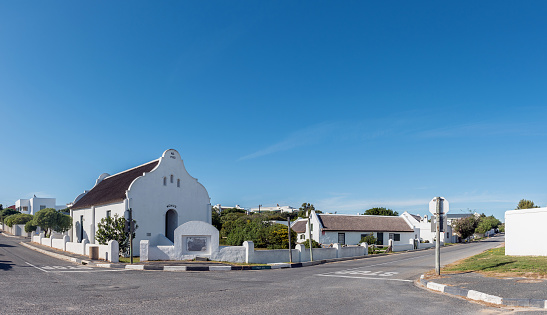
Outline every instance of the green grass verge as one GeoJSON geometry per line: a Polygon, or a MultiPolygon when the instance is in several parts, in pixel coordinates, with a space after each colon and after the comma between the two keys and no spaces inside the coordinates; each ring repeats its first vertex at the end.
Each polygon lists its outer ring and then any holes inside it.
{"type": "MultiPolygon", "coordinates": [[[[119,257],[119,262],[122,263],[130,263],[130,259],[128,256],[127,258],[123,257],[119,257]]],[[[133,263],[137,263],[140,262],[140,257],[133,257],[133,263]]]]}
{"type": "Polygon", "coordinates": [[[547,275],[547,257],[535,256],[505,256],[505,247],[501,247],[488,250],[480,254],[471,257],[446,266],[442,270],[445,272],[479,272],[487,274],[501,274],[534,277],[545,278],[547,275]]]}

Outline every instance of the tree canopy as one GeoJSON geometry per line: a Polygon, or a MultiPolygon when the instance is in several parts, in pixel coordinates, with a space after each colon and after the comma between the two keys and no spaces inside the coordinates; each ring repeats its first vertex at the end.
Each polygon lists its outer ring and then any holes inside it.
{"type": "Polygon", "coordinates": [[[492,215],[488,217],[484,216],[485,217],[480,216],[479,221],[475,230],[475,234],[476,233],[484,234],[492,229],[496,229],[500,224],[501,226],[501,222],[492,215]]]}
{"type": "Polygon", "coordinates": [[[366,210],[364,213],[364,215],[373,215],[392,216],[397,216],[399,215],[398,212],[394,211],[390,209],[387,209],[383,207],[377,207],[366,210]]]}
{"type": "Polygon", "coordinates": [[[516,210],[523,209],[539,208],[539,206],[536,206],[533,201],[524,199],[521,199],[518,204],[516,210]]]}
{"type": "Polygon", "coordinates": [[[0,219],[3,223],[7,217],[13,215],[21,213],[17,211],[17,210],[9,208],[5,208],[5,209],[0,210],[0,219]]]}
{"type": "Polygon", "coordinates": [[[34,225],[41,227],[44,232],[46,236],[50,235],[52,230],[62,233],[68,231],[72,226],[72,220],[70,216],[63,214],[52,208],[46,208],[37,212],[34,216],[34,225]]]}
{"type": "Polygon", "coordinates": [[[478,225],[478,219],[473,215],[468,217],[467,217],[456,220],[453,224],[454,232],[455,232],[463,239],[465,239],[474,234],[476,229],[478,225]]]}
{"type": "Polygon", "coordinates": [[[5,222],[9,227],[13,227],[13,225],[25,224],[33,219],[33,216],[29,214],[19,213],[6,217],[5,222]]]}

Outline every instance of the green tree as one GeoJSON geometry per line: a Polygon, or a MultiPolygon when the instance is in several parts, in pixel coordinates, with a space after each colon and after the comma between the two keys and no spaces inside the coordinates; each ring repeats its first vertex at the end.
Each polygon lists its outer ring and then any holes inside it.
{"type": "Polygon", "coordinates": [[[487,217],[485,216],[480,218],[476,228],[475,233],[478,233],[483,234],[491,230],[491,229],[495,229],[502,223],[492,215],[492,216],[487,217]]]}
{"type": "Polygon", "coordinates": [[[521,199],[518,204],[516,210],[523,209],[539,208],[539,206],[536,206],[533,201],[529,200],[521,199]]]}
{"type": "Polygon", "coordinates": [[[362,237],[360,241],[361,243],[365,242],[369,245],[371,245],[376,244],[377,240],[371,232],[370,234],[368,234],[364,237],[362,237]]]}
{"type": "Polygon", "coordinates": [[[33,220],[35,225],[40,227],[45,232],[45,236],[48,237],[50,236],[52,231],[56,231],[62,233],[68,231],[72,225],[72,221],[70,216],[63,214],[52,208],[46,208],[41,210],[36,213],[33,220]]]}
{"type": "Polygon", "coordinates": [[[216,209],[212,209],[212,225],[220,231],[222,229],[222,225],[221,218],[219,213],[216,209]]]}
{"type": "Polygon", "coordinates": [[[387,209],[383,207],[377,207],[366,210],[364,213],[364,215],[372,215],[391,216],[397,216],[399,215],[398,212],[394,211],[390,209],[387,209]]]}
{"type": "MultiPolygon", "coordinates": [[[[288,228],[286,225],[278,224],[274,224],[269,227],[268,232],[269,236],[267,240],[267,248],[272,249],[288,249],[289,242],[288,241],[288,228]]],[[[295,248],[297,237],[297,233],[291,230],[291,248],[295,248]]]]}
{"type": "MultiPolygon", "coordinates": [[[[97,225],[98,226],[95,238],[99,244],[107,245],[110,240],[114,240],[118,242],[119,248],[119,253],[124,256],[128,256],[130,247],[130,233],[125,231],[125,224],[126,220],[124,217],[120,217],[116,214],[114,217],[110,217],[102,218],[97,225]]],[[[135,230],[139,227],[133,219],[134,225],[133,239],[135,236],[135,230]]]]}
{"type": "Polygon", "coordinates": [[[24,224],[25,224],[29,221],[33,220],[33,216],[29,214],[18,213],[13,215],[8,216],[5,220],[6,225],[10,226],[8,227],[13,227],[13,225],[24,224]]]}
{"type": "Polygon", "coordinates": [[[17,210],[9,208],[6,208],[0,211],[0,218],[1,222],[4,222],[5,218],[6,218],[11,215],[17,214],[21,213],[17,211],[17,210]]]}
{"type": "Polygon", "coordinates": [[[25,232],[29,233],[32,232],[36,231],[38,226],[35,224],[34,220],[33,220],[26,222],[25,227],[25,232]]]}
{"type": "Polygon", "coordinates": [[[476,229],[478,225],[478,221],[473,214],[471,216],[463,218],[456,220],[453,224],[454,232],[456,232],[463,239],[465,239],[474,234],[475,230],[476,229]]]}
{"type": "MultiPolygon", "coordinates": [[[[312,248],[322,248],[321,244],[316,241],[312,239],[312,248]]],[[[305,244],[305,248],[308,248],[309,250],[309,241],[307,241],[303,244],[305,244]]]]}

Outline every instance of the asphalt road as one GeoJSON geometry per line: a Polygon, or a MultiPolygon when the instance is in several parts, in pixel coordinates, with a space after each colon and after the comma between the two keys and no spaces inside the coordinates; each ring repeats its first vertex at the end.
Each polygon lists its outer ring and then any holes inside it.
{"type": "MultiPolygon", "coordinates": [[[[510,310],[491,307],[432,292],[416,287],[414,282],[420,275],[434,267],[434,250],[411,252],[300,268],[253,271],[195,272],[135,271],[106,269],[82,266],[55,259],[22,247],[15,238],[9,238],[0,234],[0,281],[2,285],[2,302],[0,309],[1,314],[42,313],[101,313],[118,314],[125,313],[232,314],[473,314],[511,313],[510,310]]],[[[470,256],[501,244],[503,238],[498,237],[484,242],[459,245],[443,248],[441,257],[444,264],[470,256]]]]}

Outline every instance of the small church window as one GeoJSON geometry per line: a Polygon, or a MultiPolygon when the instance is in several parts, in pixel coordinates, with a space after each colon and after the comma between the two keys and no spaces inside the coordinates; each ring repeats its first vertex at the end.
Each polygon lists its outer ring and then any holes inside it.
{"type": "Polygon", "coordinates": [[[167,182],[167,178],[165,177],[163,177],[163,185],[166,186],[167,182]]]}
{"type": "Polygon", "coordinates": [[[174,181],[174,177],[172,174],[170,177],[170,182],[173,183],[174,181]]]}
{"type": "Polygon", "coordinates": [[[180,179],[177,179],[177,187],[180,187],[180,179]]]}

